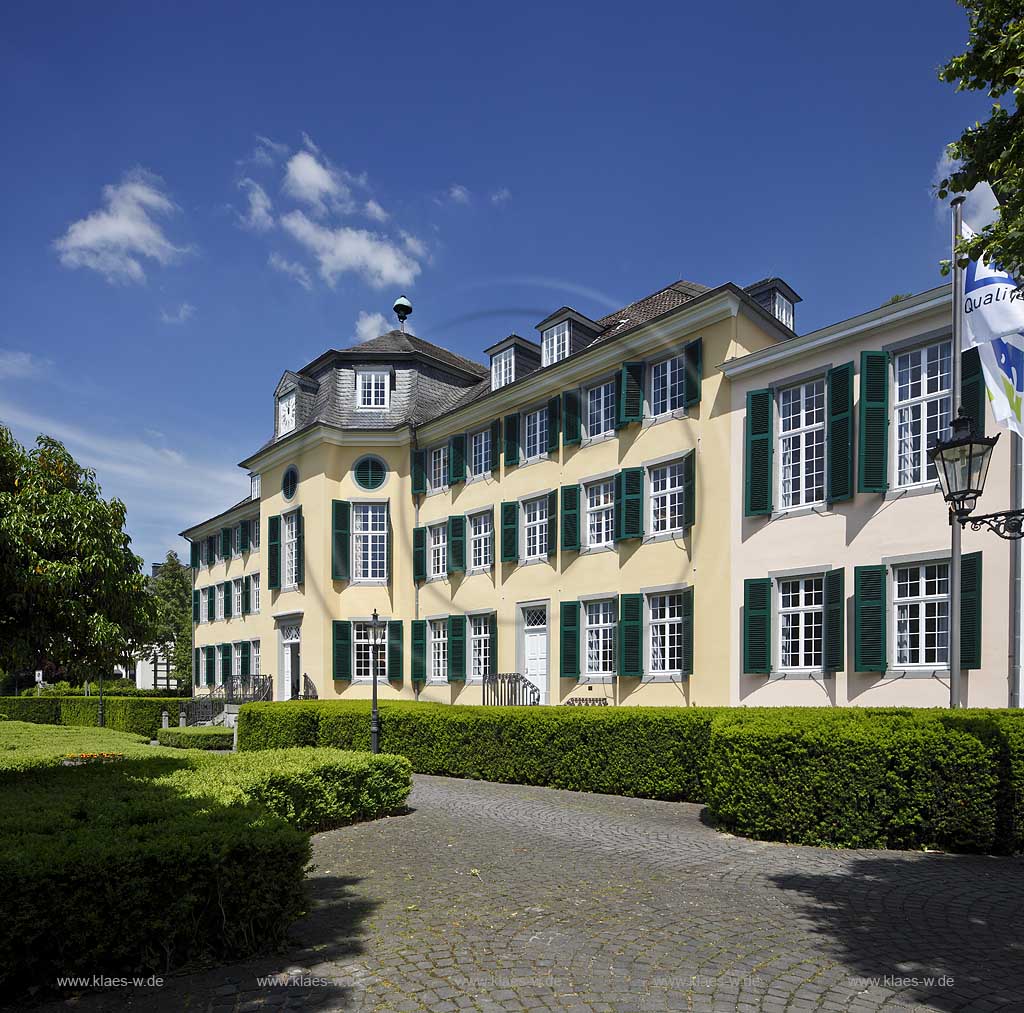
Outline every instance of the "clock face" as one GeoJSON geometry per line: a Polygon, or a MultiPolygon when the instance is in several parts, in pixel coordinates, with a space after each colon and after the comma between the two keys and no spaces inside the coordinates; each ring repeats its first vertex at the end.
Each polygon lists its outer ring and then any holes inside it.
{"type": "Polygon", "coordinates": [[[279,399],[278,406],[279,415],[278,426],[279,434],[284,434],[293,430],[295,425],[295,396],[293,392],[279,399]]]}

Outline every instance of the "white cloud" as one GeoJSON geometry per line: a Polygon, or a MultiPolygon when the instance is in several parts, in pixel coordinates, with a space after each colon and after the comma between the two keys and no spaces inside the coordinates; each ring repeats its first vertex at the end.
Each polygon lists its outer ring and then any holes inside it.
{"type": "Polygon", "coordinates": [[[392,329],[384,315],[378,312],[370,313],[360,310],[355,326],[354,340],[359,343],[379,336],[392,329]]]}
{"type": "Polygon", "coordinates": [[[250,154],[239,160],[238,165],[254,164],[265,166],[271,166],[280,158],[287,154],[289,149],[285,144],[278,143],[265,136],[256,135],[256,145],[250,154]]]}
{"type": "Polygon", "coordinates": [[[421,259],[426,258],[428,252],[425,243],[417,237],[405,231],[401,231],[400,235],[405,249],[414,257],[421,259]]]}
{"type": "Polygon", "coordinates": [[[300,263],[288,260],[277,253],[271,253],[268,259],[268,264],[274,269],[286,275],[291,277],[307,290],[312,290],[312,281],[306,268],[300,263]]]}
{"type": "Polygon", "coordinates": [[[41,358],[28,352],[9,349],[0,349],[0,380],[9,379],[26,379],[39,376],[48,370],[53,365],[50,360],[41,358]]]}
{"type": "Polygon", "coordinates": [[[300,151],[287,162],[284,184],[284,191],[295,199],[308,205],[316,216],[321,217],[330,209],[349,213],[353,208],[350,190],[341,174],[326,162],[321,162],[310,151],[300,151]]]}
{"type": "Polygon", "coordinates": [[[329,228],[312,221],[302,211],[292,211],[282,217],[281,224],[293,237],[317,258],[321,276],[332,287],[341,273],[350,272],[358,274],[373,287],[380,288],[390,284],[410,285],[421,270],[419,263],[411,256],[386,238],[369,231],[347,227],[329,228]]]}
{"type": "Polygon", "coordinates": [[[147,258],[161,265],[168,265],[188,251],[172,243],[151,215],[168,215],[177,207],[164,192],[162,179],[139,168],[127,174],[122,182],[103,187],[104,207],[71,224],[64,235],[53,243],[63,265],[72,268],[84,267],[97,271],[111,283],[144,282],[146,277],[140,258],[147,258]]]}
{"type": "Polygon", "coordinates": [[[313,152],[318,154],[320,153],[320,149],[312,139],[310,135],[306,132],[302,130],[301,134],[304,145],[313,152]]]}
{"type": "MultiPolygon", "coordinates": [[[[998,217],[998,200],[988,183],[980,183],[967,195],[963,207],[963,219],[974,231],[979,231],[998,217]]],[[[958,169],[958,164],[951,159],[946,151],[942,152],[936,164],[933,174],[933,183],[937,184],[958,169]]],[[[937,213],[942,221],[948,221],[948,198],[946,202],[936,202],[937,213]]]]}
{"type": "Polygon", "coordinates": [[[365,202],[364,210],[365,214],[370,218],[381,223],[387,221],[390,217],[389,213],[375,200],[370,199],[365,202]]]}
{"type": "Polygon", "coordinates": [[[161,310],[160,317],[163,323],[172,324],[182,324],[188,321],[195,313],[195,307],[191,304],[187,302],[182,302],[176,310],[171,311],[161,310]]]}
{"type": "Polygon", "coordinates": [[[272,213],[272,202],[263,187],[258,183],[250,178],[244,178],[238,184],[240,188],[245,190],[248,198],[248,209],[245,215],[239,215],[240,222],[247,228],[261,232],[270,230],[274,225],[274,219],[272,213]]]}
{"type": "Polygon", "coordinates": [[[448,197],[453,203],[464,204],[469,204],[471,199],[470,191],[462,184],[455,183],[451,185],[448,191],[448,197]]]}
{"type": "Polygon", "coordinates": [[[506,187],[500,187],[492,193],[490,199],[493,204],[499,205],[510,200],[512,195],[510,190],[506,187]]]}

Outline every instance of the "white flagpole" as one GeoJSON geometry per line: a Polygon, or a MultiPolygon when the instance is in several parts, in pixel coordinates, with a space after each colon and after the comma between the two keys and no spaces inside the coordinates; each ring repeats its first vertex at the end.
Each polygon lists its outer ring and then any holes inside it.
{"type": "MultiPolygon", "coordinates": [[[[949,569],[949,650],[950,708],[955,709],[961,706],[960,625],[961,526],[951,509],[949,514],[951,533],[951,549],[949,569]]],[[[962,234],[962,207],[965,197],[959,196],[952,200],[952,300],[951,423],[958,415],[961,408],[961,387],[962,315],[964,287],[963,271],[957,264],[956,246],[962,234]]]]}

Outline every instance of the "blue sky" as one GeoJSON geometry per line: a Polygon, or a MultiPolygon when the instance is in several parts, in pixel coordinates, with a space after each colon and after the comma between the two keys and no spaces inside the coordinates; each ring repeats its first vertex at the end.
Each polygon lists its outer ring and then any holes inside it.
{"type": "Polygon", "coordinates": [[[472,357],[511,330],[531,336],[537,321],[564,303],[596,317],[681,277],[711,285],[781,274],[803,297],[796,323],[802,332],[940,282],[936,263],[946,252],[949,225],[929,190],[945,145],[985,111],[985,101],[938,83],[934,69],[965,44],[967,19],[952,1],[859,4],[854,15],[814,1],[772,5],[742,1],[730,4],[453,5],[9,3],[0,40],[0,103],[6,138],[0,172],[4,243],[0,244],[0,416],[24,442],[47,431],[97,471],[105,493],[124,498],[136,551],[150,562],[183,545],[175,533],[243,496],[248,483],[236,463],[262,443],[272,428],[272,391],[283,369],[300,367],[324,349],[376,333],[395,296],[406,292],[415,304],[411,330],[472,357]]]}

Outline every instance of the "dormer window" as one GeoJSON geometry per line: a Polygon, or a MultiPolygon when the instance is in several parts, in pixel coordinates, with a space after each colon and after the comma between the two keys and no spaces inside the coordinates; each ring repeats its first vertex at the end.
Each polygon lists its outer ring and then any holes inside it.
{"type": "Polygon", "coordinates": [[[294,430],[296,422],[296,393],[292,391],[278,398],[278,435],[282,436],[294,430]]]}
{"type": "Polygon", "coordinates": [[[387,410],[389,406],[390,382],[390,374],[388,370],[358,370],[357,375],[357,405],[359,409],[376,410],[387,410]]]}
{"type": "Polygon", "coordinates": [[[542,366],[547,366],[557,362],[567,357],[569,353],[569,321],[567,320],[546,329],[542,333],[542,366]]]}
{"type": "Polygon", "coordinates": [[[793,329],[794,321],[794,308],[793,303],[780,292],[776,290],[774,293],[773,305],[772,309],[774,314],[778,320],[791,330],[793,329]]]}
{"type": "Polygon", "coordinates": [[[514,349],[510,347],[494,355],[492,359],[492,391],[513,382],[515,378],[514,373],[514,349]]]}

